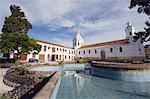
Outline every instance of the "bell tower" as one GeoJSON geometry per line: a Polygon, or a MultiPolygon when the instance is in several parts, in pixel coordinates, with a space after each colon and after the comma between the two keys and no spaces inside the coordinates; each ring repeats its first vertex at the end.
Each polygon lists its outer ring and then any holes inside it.
{"type": "Polygon", "coordinates": [[[133,41],[133,37],[135,32],[135,30],[131,23],[129,22],[128,21],[127,26],[125,29],[126,35],[126,39],[130,40],[128,41],[131,42],[133,41]]]}
{"type": "Polygon", "coordinates": [[[73,40],[73,48],[76,49],[77,49],[84,45],[84,41],[81,35],[80,34],[79,29],[78,31],[77,29],[76,34],[73,40]]]}

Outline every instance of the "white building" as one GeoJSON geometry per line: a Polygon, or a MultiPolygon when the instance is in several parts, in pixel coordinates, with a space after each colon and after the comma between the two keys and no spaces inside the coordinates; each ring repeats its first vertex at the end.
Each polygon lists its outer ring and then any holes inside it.
{"type": "Polygon", "coordinates": [[[121,40],[112,41],[108,42],[99,43],[87,45],[84,45],[84,41],[78,30],[73,40],[73,48],[66,47],[61,45],[55,44],[48,42],[37,40],[37,43],[41,45],[42,45],[41,51],[37,55],[32,53],[33,54],[23,55],[21,56],[21,60],[23,60],[28,61],[30,57],[31,58],[34,57],[40,60],[41,61],[71,61],[77,59],[97,60],[141,60],[145,59],[145,53],[143,44],[140,42],[140,38],[139,40],[135,40],[134,37],[134,30],[133,26],[129,23],[128,22],[126,29],[125,27],[126,38],[121,40]]]}
{"type": "Polygon", "coordinates": [[[48,42],[37,40],[37,43],[41,45],[42,45],[41,50],[38,54],[33,53],[26,55],[21,55],[21,60],[23,61],[27,61],[31,58],[35,58],[39,60],[41,62],[56,61],[71,61],[75,59],[75,50],[72,48],[66,47],[61,45],[55,44],[48,42]]]}
{"type": "MultiPolygon", "coordinates": [[[[127,27],[125,28],[126,38],[121,40],[112,41],[108,42],[98,43],[94,44],[86,45],[79,47],[76,51],[76,58],[91,60],[141,60],[145,59],[145,53],[143,44],[140,41],[140,39],[136,41],[134,38],[134,27],[129,23],[127,23],[127,27]]],[[[80,38],[81,40],[81,37],[80,38]]]]}

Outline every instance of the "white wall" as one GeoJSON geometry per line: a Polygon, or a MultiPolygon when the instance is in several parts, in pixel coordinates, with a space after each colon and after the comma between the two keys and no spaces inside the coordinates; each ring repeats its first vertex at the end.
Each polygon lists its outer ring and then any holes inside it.
{"type": "Polygon", "coordinates": [[[108,57],[125,57],[140,56],[145,56],[144,48],[143,44],[140,44],[138,40],[137,42],[130,43],[121,45],[117,45],[105,46],[101,46],[90,48],[77,49],[76,56],[77,58],[82,57],[97,57],[101,58],[101,50],[104,50],[105,52],[106,59],[108,57]],[[113,52],[111,54],[110,49],[111,48],[113,48],[113,52]],[[122,52],[120,52],[119,48],[122,47],[122,52]],[[139,47],[141,49],[141,53],[139,49],[139,47]],[[89,49],[91,53],[89,55],[89,49]],[[95,53],[95,50],[97,50],[97,53],[95,53]],[[85,54],[82,52],[85,51],[85,54]],[[79,53],[80,50],[80,55],[79,53]]]}
{"type": "MultiPolygon", "coordinates": [[[[39,59],[39,54],[44,54],[45,61],[51,61],[52,55],[58,55],[58,60],[60,60],[60,54],[61,56],[61,60],[65,59],[63,60],[66,61],[70,61],[74,60],[75,56],[75,50],[72,48],[63,47],[51,44],[49,44],[41,42],[36,42],[41,45],[42,45],[42,47],[41,51],[37,54],[35,58],[39,59]],[[52,48],[55,48],[55,52],[52,51],[52,48]],[[46,51],[44,51],[44,46],[46,46],[46,51]],[[48,60],[48,54],[50,54],[50,58],[48,60]],[[64,59],[63,57],[64,54],[64,59]],[[70,60],[69,58],[70,55],[70,60]],[[61,52],[60,50],[61,48],[61,52]],[[63,50],[64,48],[64,52],[63,50]],[[69,52],[70,50],[70,54],[69,52]],[[66,55],[66,59],[65,57],[66,55]]],[[[29,54],[28,55],[27,61],[28,60],[30,60],[28,59],[33,57],[32,54],[33,53],[29,54]]]]}

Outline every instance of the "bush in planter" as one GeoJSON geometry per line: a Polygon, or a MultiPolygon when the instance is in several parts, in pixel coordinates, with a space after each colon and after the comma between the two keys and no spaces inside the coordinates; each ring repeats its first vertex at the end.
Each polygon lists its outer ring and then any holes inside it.
{"type": "Polygon", "coordinates": [[[63,61],[61,61],[60,60],[59,65],[61,65],[65,62],[63,61]]]}
{"type": "Polygon", "coordinates": [[[84,63],[88,61],[83,59],[79,59],[75,62],[80,63],[84,63]]]}

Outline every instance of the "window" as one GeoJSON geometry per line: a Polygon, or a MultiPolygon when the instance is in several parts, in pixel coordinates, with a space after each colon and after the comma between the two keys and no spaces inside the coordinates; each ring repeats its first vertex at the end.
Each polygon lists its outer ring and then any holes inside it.
{"type": "Polygon", "coordinates": [[[61,53],[61,49],[60,47],[60,51],[61,53]]]}
{"type": "Polygon", "coordinates": [[[61,59],[61,54],[60,56],[60,61],[61,59]]]}
{"type": "Polygon", "coordinates": [[[48,58],[50,58],[50,54],[48,54],[48,58]]]}
{"type": "Polygon", "coordinates": [[[70,55],[70,51],[69,49],[69,53],[70,55]]]}
{"type": "Polygon", "coordinates": [[[50,46],[47,48],[50,49],[50,46]]]}
{"type": "Polygon", "coordinates": [[[64,53],[64,48],[63,51],[64,53]]]}
{"type": "Polygon", "coordinates": [[[55,48],[53,46],[52,48],[52,52],[55,52],[55,48]]]}
{"type": "Polygon", "coordinates": [[[129,32],[130,35],[132,35],[132,32],[129,32]]]}
{"type": "Polygon", "coordinates": [[[73,50],[72,53],[73,55],[73,50]]]}
{"type": "Polygon", "coordinates": [[[82,52],[85,54],[85,51],[82,52]]]}
{"type": "Polygon", "coordinates": [[[79,53],[80,55],[80,50],[79,53]]]}
{"type": "Polygon", "coordinates": [[[70,60],[70,55],[69,58],[70,60]]]}
{"type": "Polygon", "coordinates": [[[120,47],[119,50],[121,52],[123,52],[122,47],[120,47]]]}
{"type": "Polygon", "coordinates": [[[57,47],[57,52],[59,50],[57,47]]]}
{"type": "Polygon", "coordinates": [[[79,42],[78,45],[79,47],[79,42]]]}
{"type": "Polygon", "coordinates": [[[46,51],[46,46],[44,46],[44,51],[46,51]]]}
{"type": "Polygon", "coordinates": [[[42,50],[42,46],[40,50],[41,52],[42,50]]]}
{"type": "Polygon", "coordinates": [[[113,52],[113,48],[110,48],[110,52],[112,53],[113,52]]]}
{"type": "Polygon", "coordinates": [[[65,54],[65,58],[66,60],[66,56],[65,54]]]}
{"type": "Polygon", "coordinates": [[[58,59],[58,55],[56,55],[56,59],[58,59]]]}
{"type": "Polygon", "coordinates": [[[90,51],[89,49],[89,53],[90,55],[90,51]]]}
{"type": "Polygon", "coordinates": [[[97,50],[95,48],[95,53],[97,53],[97,50]]]}

